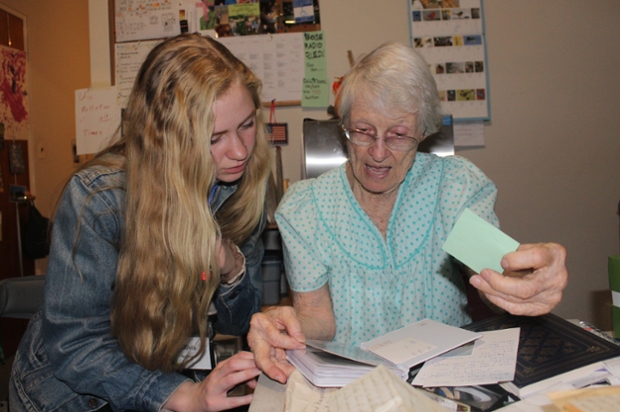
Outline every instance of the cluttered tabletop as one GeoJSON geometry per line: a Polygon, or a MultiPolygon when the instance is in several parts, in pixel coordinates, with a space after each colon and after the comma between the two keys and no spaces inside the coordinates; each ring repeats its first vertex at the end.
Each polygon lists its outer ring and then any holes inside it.
{"type": "Polygon", "coordinates": [[[335,345],[320,345],[310,341],[305,350],[287,354],[297,369],[285,385],[272,380],[264,374],[260,376],[249,412],[300,412],[310,410],[317,412],[380,410],[387,412],[401,410],[424,411],[487,411],[500,410],[504,412],[531,411],[615,411],[620,401],[620,342],[584,322],[568,321],[551,314],[535,317],[522,317],[503,314],[458,328],[423,320],[364,344],[353,353],[335,345]],[[434,341],[433,335],[442,337],[434,341]],[[360,357],[359,351],[367,353],[360,357]]]}

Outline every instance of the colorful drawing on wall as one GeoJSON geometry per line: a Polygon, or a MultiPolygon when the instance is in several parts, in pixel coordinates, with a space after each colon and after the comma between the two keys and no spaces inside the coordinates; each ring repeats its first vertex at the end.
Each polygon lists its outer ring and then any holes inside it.
{"type": "Polygon", "coordinates": [[[29,108],[26,75],[26,52],[4,46],[0,46],[0,61],[1,65],[0,76],[0,123],[4,123],[4,134],[6,139],[16,139],[27,140],[29,137],[29,108]]]}
{"type": "Polygon", "coordinates": [[[236,36],[244,35],[259,34],[260,16],[260,8],[258,3],[248,3],[244,4],[228,5],[229,26],[231,30],[236,36]]]}
{"type": "Polygon", "coordinates": [[[198,11],[197,15],[198,21],[198,30],[201,31],[207,30],[211,30],[215,29],[216,25],[216,17],[214,9],[214,0],[202,0],[195,3],[196,8],[198,11]]]}

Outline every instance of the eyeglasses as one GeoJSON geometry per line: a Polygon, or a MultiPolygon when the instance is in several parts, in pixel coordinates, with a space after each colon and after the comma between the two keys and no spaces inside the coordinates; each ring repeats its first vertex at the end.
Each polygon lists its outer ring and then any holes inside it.
{"type": "Polygon", "coordinates": [[[368,147],[374,144],[376,140],[384,140],[385,144],[392,150],[404,152],[409,151],[417,147],[420,142],[420,140],[414,137],[404,135],[397,133],[392,133],[388,132],[383,138],[374,135],[364,130],[356,129],[348,129],[342,126],[346,137],[352,143],[358,146],[368,147]]]}

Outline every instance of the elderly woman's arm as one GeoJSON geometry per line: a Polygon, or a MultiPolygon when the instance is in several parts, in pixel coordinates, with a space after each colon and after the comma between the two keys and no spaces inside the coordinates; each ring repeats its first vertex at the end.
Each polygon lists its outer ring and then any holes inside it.
{"type": "Polygon", "coordinates": [[[501,264],[505,270],[504,275],[490,269],[483,269],[479,275],[475,275],[470,278],[470,283],[482,292],[491,303],[515,315],[537,316],[550,312],[561,299],[563,289],[567,286],[568,274],[565,264],[566,250],[561,245],[553,243],[544,243],[540,244],[522,244],[517,251],[509,253],[503,257],[501,264]]]}
{"type": "Polygon", "coordinates": [[[335,317],[333,312],[329,286],[326,284],[317,290],[309,292],[293,292],[293,305],[303,333],[307,338],[325,341],[333,341],[336,331],[335,317]]]}

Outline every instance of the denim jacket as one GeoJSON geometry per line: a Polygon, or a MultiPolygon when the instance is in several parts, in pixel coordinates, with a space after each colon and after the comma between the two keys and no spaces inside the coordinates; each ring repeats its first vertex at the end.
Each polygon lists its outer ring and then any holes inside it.
{"type": "MultiPolygon", "coordinates": [[[[31,321],[15,357],[11,379],[10,404],[11,411],[76,411],[97,410],[107,404],[114,410],[133,410],[158,411],[176,388],[189,378],[181,374],[148,370],[127,359],[110,333],[110,310],[124,218],[123,214],[125,178],[123,171],[97,166],[81,171],[74,175],[64,192],[55,220],[45,288],[44,308],[31,321]],[[78,219],[80,219],[79,232],[76,237],[78,219]],[[75,238],[78,245],[73,253],[75,238]]],[[[260,238],[265,219],[252,235],[240,248],[246,258],[246,273],[240,283],[229,287],[220,285],[214,296],[214,303],[217,309],[215,328],[219,333],[237,335],[247,332],[251,315],[260,310],[262,295],[261,263],[263,254],[263,246],[260,238]]],[[[236,190],[235,185],[220,185],[211,205],[214,211],[225,206],[225,202],[236,190]]]]}

